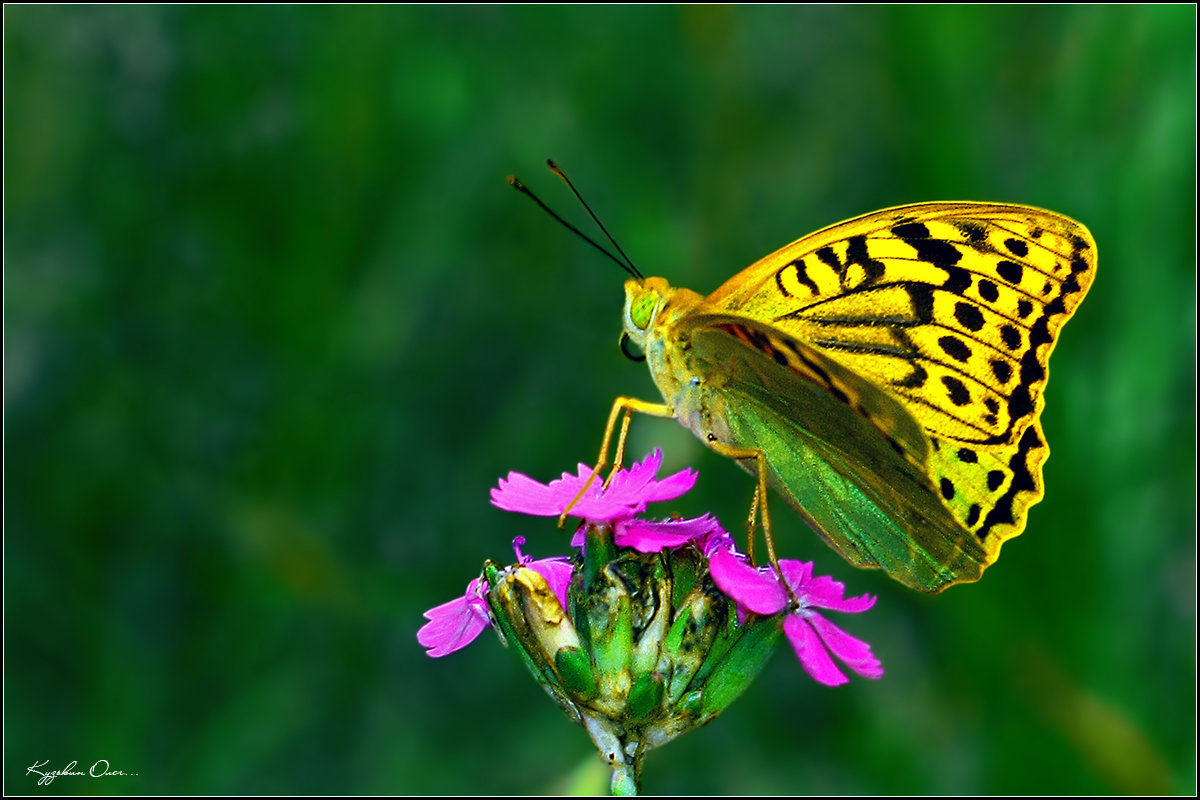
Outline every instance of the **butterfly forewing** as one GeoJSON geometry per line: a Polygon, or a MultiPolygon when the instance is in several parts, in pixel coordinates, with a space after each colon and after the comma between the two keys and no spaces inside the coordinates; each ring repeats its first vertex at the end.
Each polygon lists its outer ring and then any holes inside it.
{"type": "Polygon", "coordinates": [[[926,477],[958,523],[982,545],[990,563],[1005,540],[1022,532],[1028,508],[1043,495],[1042,467],[1048,452],[1039,422],[1049,356],[1061,327],[1083,299],[1095,272],[1095,244],[1085,227],[1061,215],[1031,207],[972,203],[930,203],[890,209],[847,221],[802,238],[744,270],[708,298],[709,309],[767,323],[782,339],[806,344],[896,399],[926,435],[930,454],[910,457],[909,462],[925,461],[926,477]]]}

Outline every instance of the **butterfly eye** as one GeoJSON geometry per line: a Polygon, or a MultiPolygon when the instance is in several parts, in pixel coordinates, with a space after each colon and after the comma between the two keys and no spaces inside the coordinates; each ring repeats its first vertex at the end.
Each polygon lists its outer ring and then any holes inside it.
{"type": "Polygon", "coordinates": [[[629,317],[633,325],[639,330],[645,331],[650,328],[658,303],[657,295],[647,293],[632,299],[630,306],[629,317]]]}

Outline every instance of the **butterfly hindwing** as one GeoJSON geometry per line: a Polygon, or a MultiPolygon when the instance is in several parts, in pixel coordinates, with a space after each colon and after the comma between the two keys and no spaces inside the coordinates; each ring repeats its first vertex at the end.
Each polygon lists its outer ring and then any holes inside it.
{"type": "MultiPolygon", "coordinates": [[[[694,402],[714,419],[704,432],[724,444],[763,451],[770,485],[799,512],[830,546],[857,567],[879,567],[911,587],[934,592],[951,583],[978,579],[988,560],[985,551],[938,499],[937,488],[928,479],[928,462],[932,452],[926,436],[900,403],[866,379],[849,371],[816,349],[760,322],[727,315],[698,313],[679,326],[679,335],[688,342],[687,369],[700,380],[694,402]]],[[[689,395],[677,398],[676,411],[682,418],[691,414],[689,395]]],[[[753,472],[756,462],[746,460],[742,465],[753,472]]]]}

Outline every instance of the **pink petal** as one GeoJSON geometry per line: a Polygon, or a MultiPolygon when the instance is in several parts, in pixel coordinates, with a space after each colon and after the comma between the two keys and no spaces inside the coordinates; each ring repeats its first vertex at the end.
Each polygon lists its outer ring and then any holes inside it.
{"type": "Polygon", "coordinates": [[[579,496],[569,515],[597,522],[609,522],[631,518],[644,510],[648,502],[674,499],[692,488],[697,476],[692,470],[684,470],[661,481],[654,480],[661,461],[661,452],[657,450],[627,470],[619,469],[605,489],[603,475],[598,475],[588,484],[593,472],[593,466],[579,463],[577,474],[564,473],[560,478],[545,485],[513,471],[491,493],[493,504],[505,510],[540,516],[558,515],[579,496]],[[580,498],[579,493],[586,484],[588,489],[580,498]]]}
{"type": "Polygon", "coordinates": [[[812,562],[802,562],[792,559],[784,559],[779,562],[780,572],[784,579],[792,588],[799,598],[807,592],[807,585],[811,579],[813,566],[812,562]]]}
{"type": "MultiPolygon", "coordinates": [[[[597,497],[585,496],[570,512],[570,516],[582,518],[597,523],[602,523],[631,518],[645,509],[645,504],[637,501],[629,502],[626,497],[607,495],[597,497]]],[[[561,507],[565,507],[568,499],[561,507]]],[[[597,483],[602,479],[598,478],[597,483]]]]}
{"type": "Polygon", "coordinates": [[[633,464],[628,470],[620,470],[611,482],[609,490],[636,496],[643,502],[655,502],[675,499],[688,491],[693,487],[698,476],[692,469],[685,469],[660,481],[654,479],[662,460],[661,450],[656,449],[641,462],[633,464]]]}
{"type": "Polygon", "coordinates": [[[692,489],[698,477],[698,473],[690,469],[685,469],[654,483],[648,487],[645,496],[646,502],[659,502],[678,498],[692,489]]]}
{"type": "Polygon", "coordinates": [[[865,594],[861,596],[850,598],[844,598],[845,585],[827,576],[821,576],[808,583],[804,590],[806,605],[851,613],[858,613],[870,609],[875,603],[876,598],[865,594]]]}
{"type": "Polygon", "coordinates": [[[497,488],[491,489],[491,503],[504,510],[539,516],[552,516],[561,513],[561,507],[550,488],[520,473],[510,472],[507,479],[501,479],[497,488]]]}
{"type": "Polygon", "coordinates": [[[428,656],[441,657],[464,647],[476,638],[490,623],[487,613],[486,601],[480,596],[482,582],[477,578],[471,582],[465,595],[426,611],[424,615],[429,621],[418,632],[417,637],[420,644],[428,650],[428,656]]]}
{"type": "Polygon", "coordinates": [[[835,686],[847,683],[849,679],[840,671],[827,652],[820,638],[806,620],[794,614],[789,614],[784,621],[783,628],[786,635],[802,665],[811,677],[824,685],[835,686]]]}
{"type": "Polygon", "coordinates": [[[699,518],[691,519],[670,520],[658,522],[636,519],[618,522],[616,527],[615,542],[620,547],[631,547],[643,553],[658,552],[664,549],[676,547],[705,536],[719,525],[709,514],[699,518]]]}
{"type": "Polygon", "coordinates": [[[570,542],[570,546],[574,548],[582,548],[586,541],[586,536],[587,526],[585,524],[579,526],[574,533],[570,542]]]}
{"type": "Polygon", "coordinates": [[[610,483],[610,489],[620,493],[628,492],[637,493],[644,491],[647,486],[652,483],[657,470],[661,464],[661,451],[656,449],[642,461],[635,463],[627,469],[618,470],[610,483]]]}
{"type": "Polygon", "coordinates": [[[811,611],[806,614],[808,621],[819,635],[821,639],[834,655],[856,673],[864,677],[875,679],[882,677],[883,671],[881,663],[871,652],[869,644],[848,634],[817,613],[811,611]]]}
{"type": "Polygon", "coordinates": [[[772,570],[755,568],[731,551],[719,550],[710,556],[709,565],[710,573],[717,587],[728,596],[753,612],[766,615],[777,613],[787,606],[788,600],[786,593],[772,570]]]}
{"type": "MultiPolygon", "coordinates": [[[[604,522],[631,517],[645,508],[645,504],[638,494],[604,487],[605,476],[598,472],[585,493],[571,509],[570,516],[582,518],[597,522],[604,522]]],[[[578,467],[578,474],[574,476],[564,473],[562,478],[551,482],[550,488],[557,500],[556,513],[561,514],[563,509],[577,497],[581,489],[592,475],[594,467],[580,463],[578,467]]]]}
{"type": "MultiPolygon", "coordinates": [[[[557,479],[551,481],[547,487],[549,492],[560,502],[564,505],[574,498],[592,475],[593,467],[579,462],[576,475],[565,472],[557,479]]],[[[601,477],[598,473],[596,480],[592,481],[586,496],[597,494],[599,488],[602,484],[601,477]]]]}
{"type": "Polygon", "coordinates": [[[692,470],[686,469],[660,481],[654,478],[661,464],[662,456],[660,450],[655,450],[642,461],[634,464],[630,468],[618,470],[603,493],[604,500],[609,503],[622,504],[639,511],[644,510],[647,503],[674,499],[687,492],[694,486],[697,476],[692,470]]]}

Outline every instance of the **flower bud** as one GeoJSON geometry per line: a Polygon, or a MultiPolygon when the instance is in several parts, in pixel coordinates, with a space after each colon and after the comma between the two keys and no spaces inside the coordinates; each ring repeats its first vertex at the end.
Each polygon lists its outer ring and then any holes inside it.
{"type": "Polygon", "coordinates": [[[705,558],[691,545],[650,554],[611,546],[611,533],[606,526],[590,526],[585,558],[578,565],[567,592],[568,608],[564,610],[542,575],[519,565],[503,572],[491,564],[485,572],[490,588],[486,596],[501,634],[520,651],[533,674],[575,722],[583,725],[612,766],[640,764],[640,755],[693,728],[709,722],[744,690],[763,666],[780,636],[780,618],[751,615],[739,625],[736,604],[714,586],[705,558]]]}

